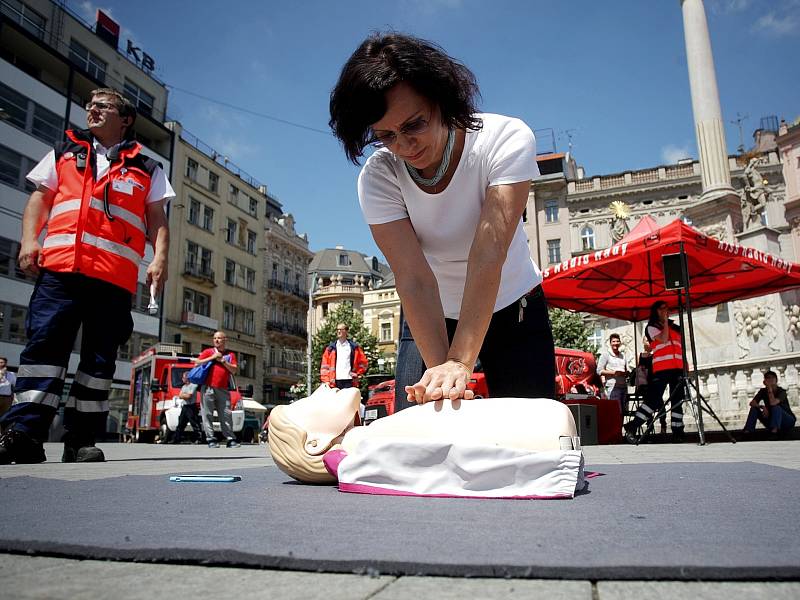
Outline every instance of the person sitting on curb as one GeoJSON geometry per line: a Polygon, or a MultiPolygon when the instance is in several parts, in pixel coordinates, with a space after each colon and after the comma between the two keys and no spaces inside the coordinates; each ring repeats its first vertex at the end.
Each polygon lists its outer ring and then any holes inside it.
{"type": "Polygon", "coordinates": [[[791,410],[787,396],[786,390],[778,386],[778,378],[775,372],[769,370],[764,373],[764,387],[760,389],[749,403],[750,408],[746,423],[742,432],[745,437],[752,434],[755,430],[757,420],[770,430],[771,437],[776,438],[779,434],[790,432],[794,427],[797,419],[791,410]]]}

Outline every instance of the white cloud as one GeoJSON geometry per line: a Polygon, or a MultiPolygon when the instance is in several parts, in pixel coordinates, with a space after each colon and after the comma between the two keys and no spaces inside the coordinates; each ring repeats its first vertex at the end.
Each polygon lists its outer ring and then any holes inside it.
{"type": "Polygon", "coordinates": [[[793,33],[799,30],[800,21],[797,15],[791,14],[786,14],[782,16],[777,16],[775,12],[770,12],[758,18],[753,27],[756,31],[760,31],[769,35],[780,36],[793,33]]]}
{"type": "Polygon", "coordinates": [[[713,0],[710,7],[713,12],[717,14],[728,14],[742,12],[748,9],[752,4],[752,0],[713,0]]]}
{"type": "Polygon", "coordinates": [[[678,146],[671,144],[669,144],[661,148],[661,156],[664,164],[675,164],[678,160],[691,157],[691,152],[688,145],[678,146]]]}

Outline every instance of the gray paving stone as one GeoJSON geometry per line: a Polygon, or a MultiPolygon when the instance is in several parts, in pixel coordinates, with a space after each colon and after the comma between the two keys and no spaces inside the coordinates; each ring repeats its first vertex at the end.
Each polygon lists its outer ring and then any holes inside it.
{"type": "Polygon", "coordinates": [[[515,600],[530,599],[565,600],[592,600],[592,594],[590,582],[574,581],[525,580],[515,579],[457,579],[434,577],[403,577],[392,583],[374,596],[371,600],[419,600],[423,598],[434,598],[438,600],[477,600],[502,598],[515,600]]]}
{"type": "MultiPolygon", "coordinates": [[[[81,561],[45,558],[41,559],[27,558],[30,568],[15,557],[10,557],[10,572],[1,571],[0,599],[18,599],[89,600],[147,600],[167,596],[179,598],[191,597],[230,598],[242,599],[267,597],[318,600],[357,600],[371,598],[377,592],[394,581],[393,577],[375,577],[351,575],[155,564],[100,561],[81,561]]],[[[5,565],[9,555],[0,555],[0,564],[5,565]]]]}
{"type": "Polygon", "coordinates": [[[597,600],[651,600],[668,598],[672,600],[795,600],[800,597],[800,583],[790,582],[785,583],[759,582],[664,582],[641,581],[621,582],[601,582],[597,583],[597,600]]]}

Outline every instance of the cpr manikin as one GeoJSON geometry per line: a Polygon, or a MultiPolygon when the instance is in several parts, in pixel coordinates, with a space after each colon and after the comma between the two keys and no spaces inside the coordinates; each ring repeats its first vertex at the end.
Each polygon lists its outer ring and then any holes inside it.
{"type": "Polygon", "coordinates": [[[583,459],[572,414],[564,404],[547,399],[501,398],[431,402],[415,406],[375,421],[367,427],[355,426],[361,396],[356,388],[340,390],[321,385],[312,395],[288,405],[276,406],[270,415],[269,444],[273,459],[284,472],[299,481],[313,483],[338,482],[341,491],[401,495],[540,498],[572,497],[576,489],[583,488],[583,459]]]}

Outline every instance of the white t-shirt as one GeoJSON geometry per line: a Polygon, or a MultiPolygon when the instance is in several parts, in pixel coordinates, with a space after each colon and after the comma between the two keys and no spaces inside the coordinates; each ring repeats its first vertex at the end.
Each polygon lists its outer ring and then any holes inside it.
{"type": "Polygon", "coordinates": [[[350,344],[347,340],[343,342],[337,339],[336,344],[336,372],[335,379],[351,379],[351,366],[350,362],[351,350],[350,344]]]}
{"type": "MultiPolygon", "coordinates": [[[[27,175],[27,179],[37,186],[42,186],[54,191],[58,189],[58,178],[56,168],[55,151],[51,150],[27,175]]],[[[162,169],[157,165],[151,177],[151,186],[145,201],[149,204],[164,199],[175,197],[175,193],[162,169]]],[[[116,146],[107,149],[95,139],[93,143],[96,152],[97,162],[97,178],[100,179],[107,171],[109,167],[109,161],[106,155],[116,146]]]]}
{"type": "MultiPolygon", "coordinates": [[[[436,279],[445,316],[454,319],[458,319],[465,287],[468,257],[488,187],[530,180],[539,175],[534,134],[520,119],[485,113],[476,115],[484,122],[480,131],[467,131],[463,153],[452,179],[445,190],[437,194],[430,194],[420,190],[409,175],[404,163],[387,149],[379,149],[366,161],[358,180],[359,199],[366,222],[372,226],[409,218],[418,238],[421,248],[436,279]]],[[[525,233],[520,220],[508,251],[494,308],[495,312],[511,304],[542,281],[542,274],[530,255],[525,233]]]]}

